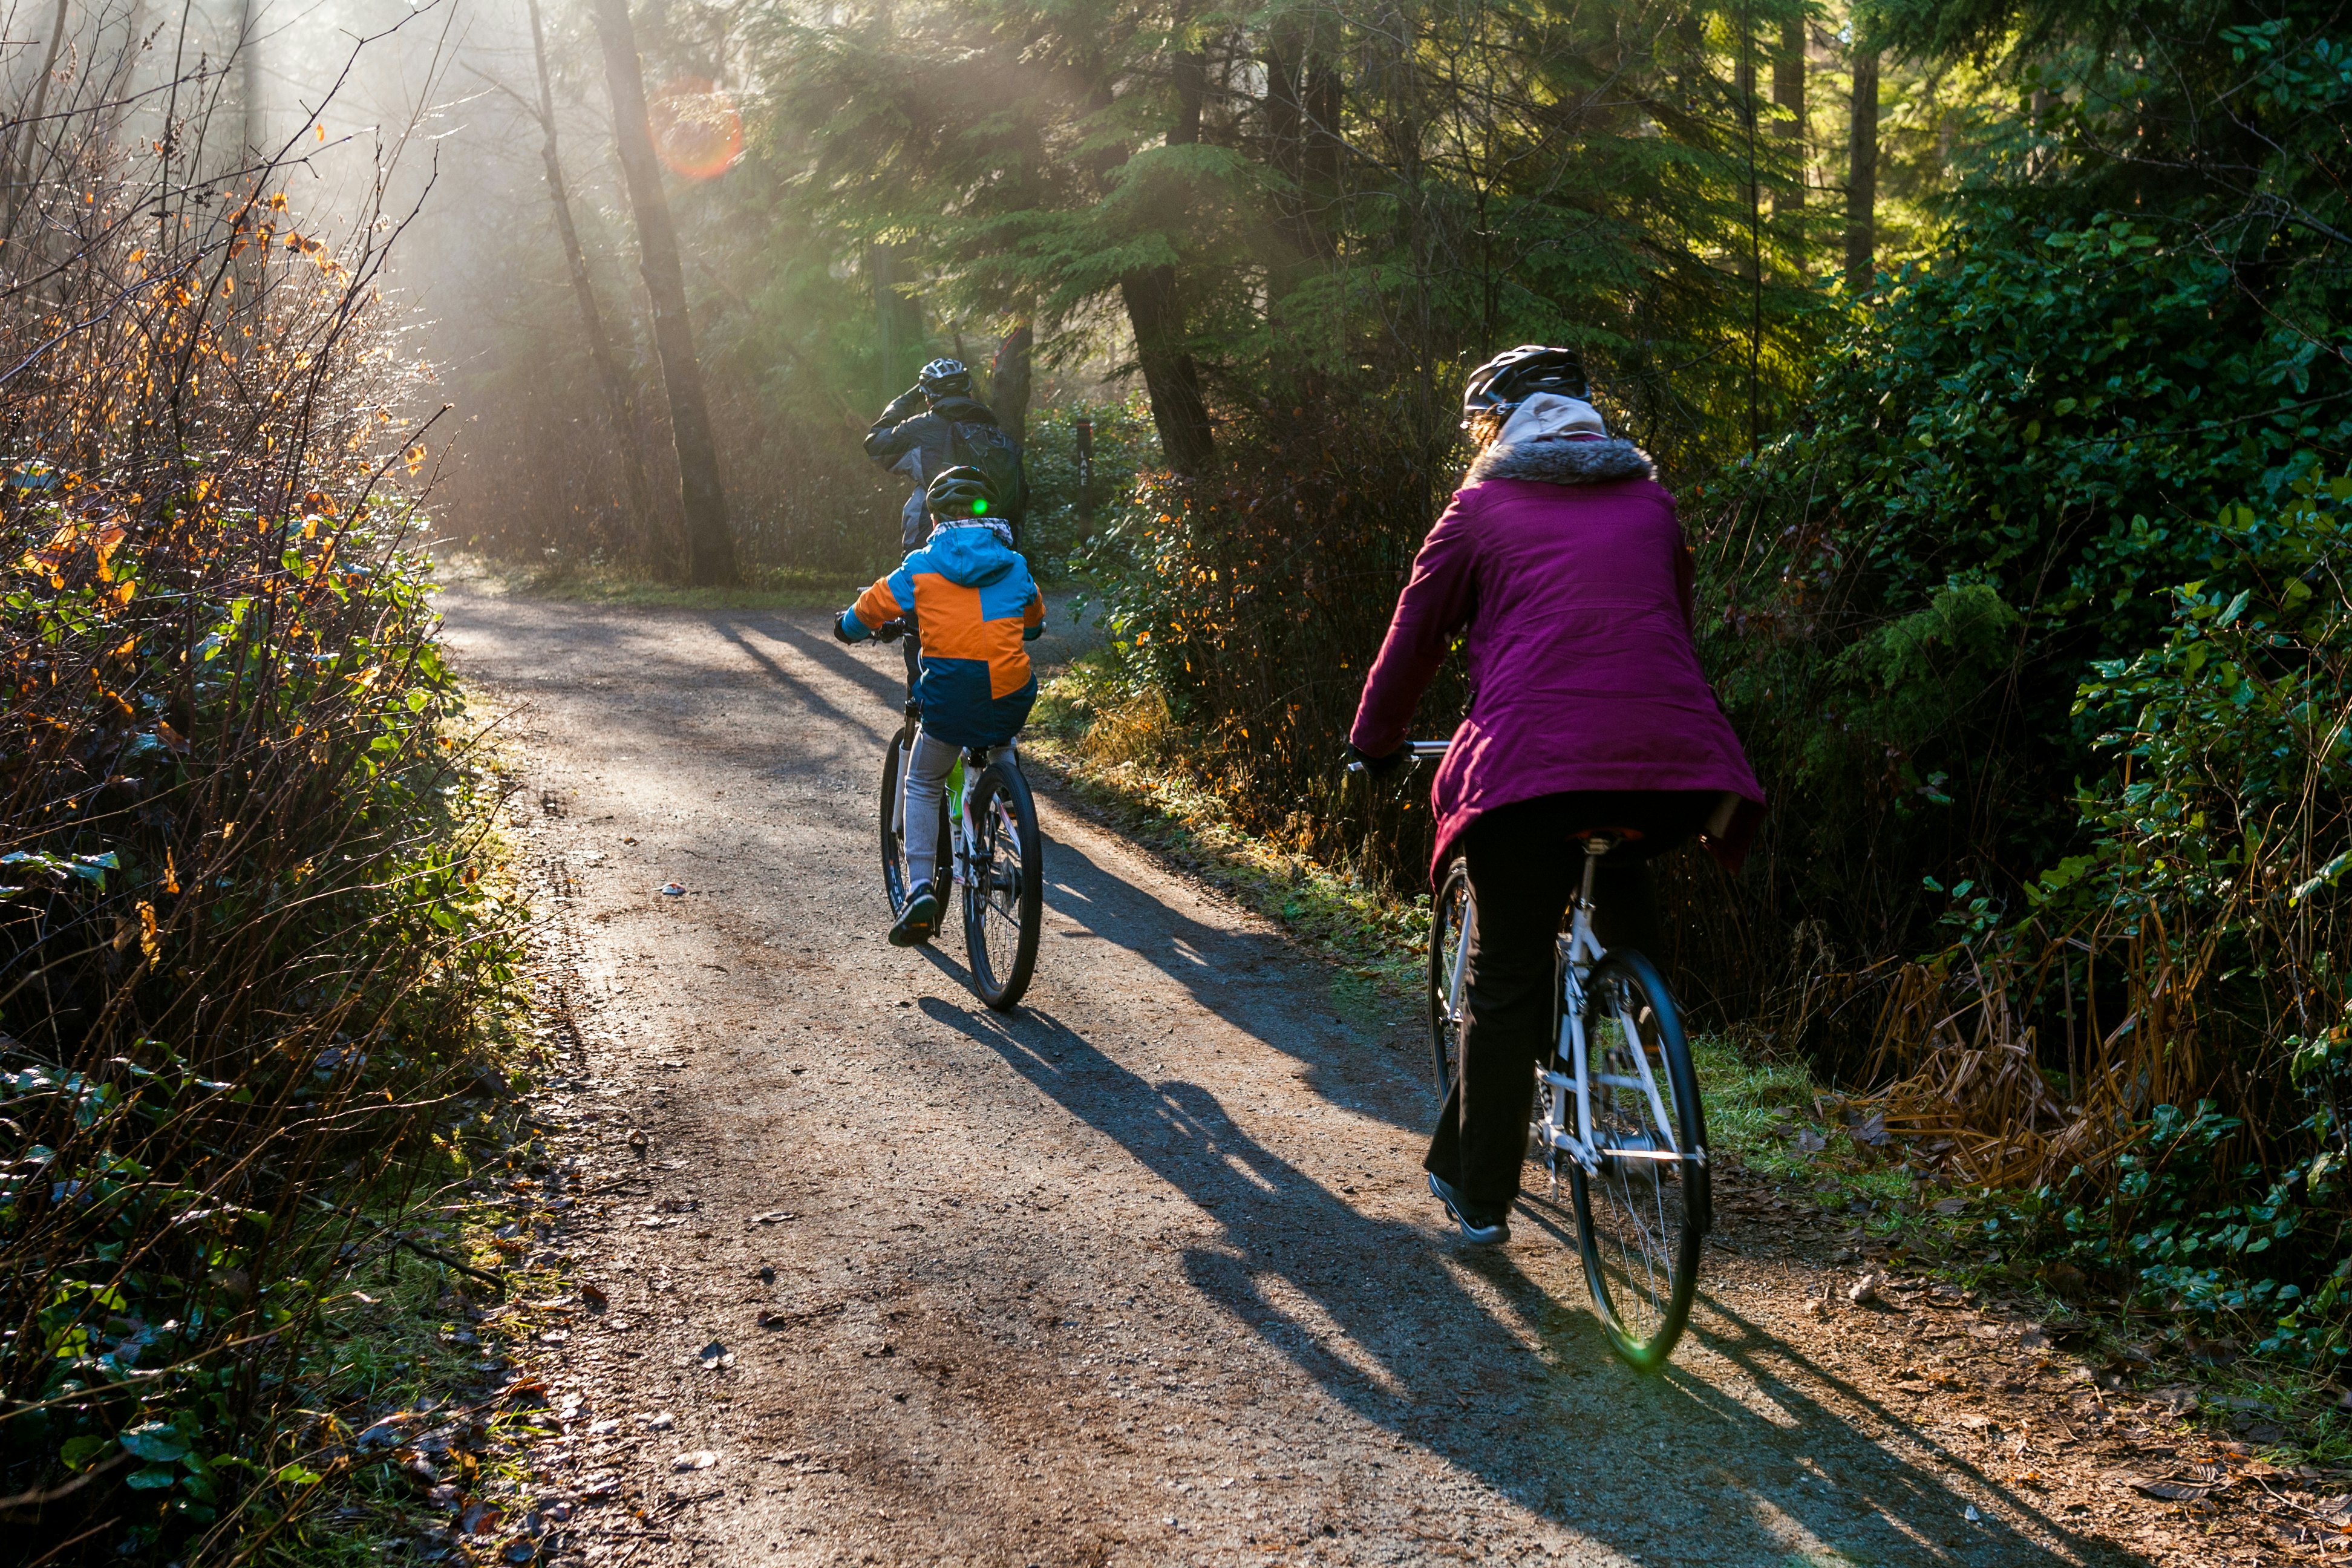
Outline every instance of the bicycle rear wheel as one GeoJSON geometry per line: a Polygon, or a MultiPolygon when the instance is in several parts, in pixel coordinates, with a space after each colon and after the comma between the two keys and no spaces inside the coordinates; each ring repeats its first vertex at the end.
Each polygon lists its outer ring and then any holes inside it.
{"type": "Polygon", "coordinates": [[[1585,1017],[1593,1140],[1601,1157],[1597,1173],[1568,1159],[1580,1249],[1591,1293],[1612,1345],[1626,1361],[1646,1372],[1663,1366],[1686,1324],[1711,1210],[1708,1168],[1696,1160],[1655,1155],[1704,1156],[1705,1127],[1694,1066],[1674,1000],[1654,967],[1637,952],[1611,952],[1595,967],[1587,987],[1585,1017]]]}
{"type": "Polygon", "coordinates": [[[990,1008],[1008,1012],[1017,1005],[1034,973],[1042,921],[1042,840],[1031,792],[1016,763],[1003,762],[990,764],[982,773],[968,803],[966,826],[971,848],[964,893],[967,949],[976,991],[990,1008]]]}
{"type": "MultiPolygon", "coordinates": [[[[911,885],[906,858],[902,805],[907,758],[914,728],[910,725],[886,742],[886,758],[879,801],[880,851],[886,892],[893,917],[902,910],[911,885]]],[[[953,848],[944,791],[939,813],[939,829],[936,840],[940,862],[950,863],[953,848]]],[[[935,890],[940,879],[938,869],[934,871],[935,890]]]]}
{"type": "Polygon", "coordinates": [[[1466,1016],[1466,949],[1475,913],[1465,859],[1456,858],[1450,863],[1433,903],[1428,954],[1428,1002],[1432,1037],[1433,1078],[1440,1098],[1448,1095],[1459,1073],[1462,1022],[1466,1016]]]}

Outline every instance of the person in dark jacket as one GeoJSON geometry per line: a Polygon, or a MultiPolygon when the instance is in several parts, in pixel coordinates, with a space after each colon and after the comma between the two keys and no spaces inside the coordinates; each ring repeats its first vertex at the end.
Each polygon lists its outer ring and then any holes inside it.
{"type": "Polygon", "coordinates": [[[870,458],[908,479],[911,489],[902,513],[901,552],[910,552],[923,543],[930,526],[925,504],[926,490],[932,480],[956,464],[953,426],[959,424],[998,426],[992,409],[972,396],[970,371],[961,362],[942,357],[923,365],[915,386],[893,400],[867,432],[863,447],[870,458]]]}
{"type": "Polygon", "coordinates": [[[1584,864],[1579,831],[1626,827],[1639,832],[1595,867],[1595,933],[1603,945],[1661,952],[1644,859],[1695,837],[1735,871],[1764,814],[1763,794],[1700,666],[1693,643],[1693,568],[1670,494],[1655,480],[1648,455],[1605,429],[1573,351],[1528,344],[1474,371],[1465,400],[1465,427],[1479,450],[1450,504],[1424,540],[1360,699],[1350,749],[1377,773],[1402,763],[1416,703],[1457,638],[1464,643],[1473,700],[1433,784],[1437,841],[1433,874],[1458,854],[1465,858],[1477,911],[1470,942],[1461,1066],[1424,1163],[1433,1191],[1474,1244],[1504,1241],[1526,1158],[1537,1063],[1550,1045],[1555,936],[1584,864]]]}

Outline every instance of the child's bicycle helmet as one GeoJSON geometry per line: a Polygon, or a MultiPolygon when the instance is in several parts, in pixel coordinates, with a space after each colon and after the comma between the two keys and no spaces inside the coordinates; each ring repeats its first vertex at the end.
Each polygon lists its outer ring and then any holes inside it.
{"type": "Polygon", "coordinates": [[[1549,392],[1580,400],[1589,400],[1589,386],[1579,353],[1570,349],[1530,344],[1518,346],[1494,357],[1471,373],[1463,399],[1463,427],[1466,429],[1482,415],[1505,418],[1532,394],[1549,392]]]}
{"type": "Polygon", "coordinates": [[[968,465],[960,465],[944,469],[926,487],[925,506],[934,519],[944,521],[990,517],[998,503],[988,479],[981,469],[968,465]]]}

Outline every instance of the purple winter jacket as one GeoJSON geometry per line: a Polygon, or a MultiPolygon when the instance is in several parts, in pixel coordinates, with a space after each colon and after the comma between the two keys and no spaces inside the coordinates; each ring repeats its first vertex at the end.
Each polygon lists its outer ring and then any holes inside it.
{"type": "Polygon", "coordinates": [[[1736,871],[1764,814],[1763,794],[1698,662],[1691,638],[1692,566],[1669,493],[1654,480],[1649,458],[1628,441],[1589,437],[1544,438],[1484,451],[1423,544],[1362,694],[1350,741],[1364,755],[1387,756],[1406,742],[1414,709],[1454,637],[1465,629],[1472,704],[1432,787],[1438,837],[1433,877],[1445,865],[1462,831],[1484,811],[1561,791],[1729,791],[1741,802],[1723,836],[1705,840],[1719,862],[1736,871]]]}

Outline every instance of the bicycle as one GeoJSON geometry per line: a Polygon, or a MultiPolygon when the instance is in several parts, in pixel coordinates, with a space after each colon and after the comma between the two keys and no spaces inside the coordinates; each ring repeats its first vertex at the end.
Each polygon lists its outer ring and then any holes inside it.
{"type": "MultiPolygon", "coordinates": [[[[1043,843],[1032,792],[1020,767],[1017,751],[1009,742],[992,757],[987,748],[971,748],[955,762],[941,795],[934,881],[962,889],[964,935],[974,989],[987,1006],[1003,1013],[1013,1010],[1033,979],[1042,923],[1043,843]]],[[[910,687],[901,729],[887,744],[880,796],[880,847],[886,892],[894,917],[902,910],[911,889],[904,837],[906,764],[921,714],[910,687]]],[[[883,640],[894,640],[907,629],[902,620],[877,628],[883,640]]]]}
{"type": "MultiPolygon", "coordinates": [[[[1604,951],[1592,931],[1592,888],[1597,862],[1626,839],[1629,829],[1612,828],[1582,833],[1586,869],[1557,947],[1553,1047],[1538,1069],[1538,1114],[1530,1124],[1530,1156],[1542,1162],[1550,1178],[1550,1206],[1557,1208],[1562,1172],[1569,1180],[1580,1253],[1590,1291],[1611,1344],[1622,1358],[1643,1372],[1662,1368],[1687,1323],[1704,1239],[1711,1222],[1711,1185],[1703,1109],[1690,1050],[1674,998],[1653,963],[1635,951],[1604,951]]],[[[1434,1073],[1441,1096],[1450,1094],[1459,1071],[1467,952],[1476,917],[1465,861],[1450,862],[1433,905],[1427,984],[1434,1073]]],[[[1414,762],[1443,758],[1450,742],[1416,742],[1410,748],[1414,762]]]]}

